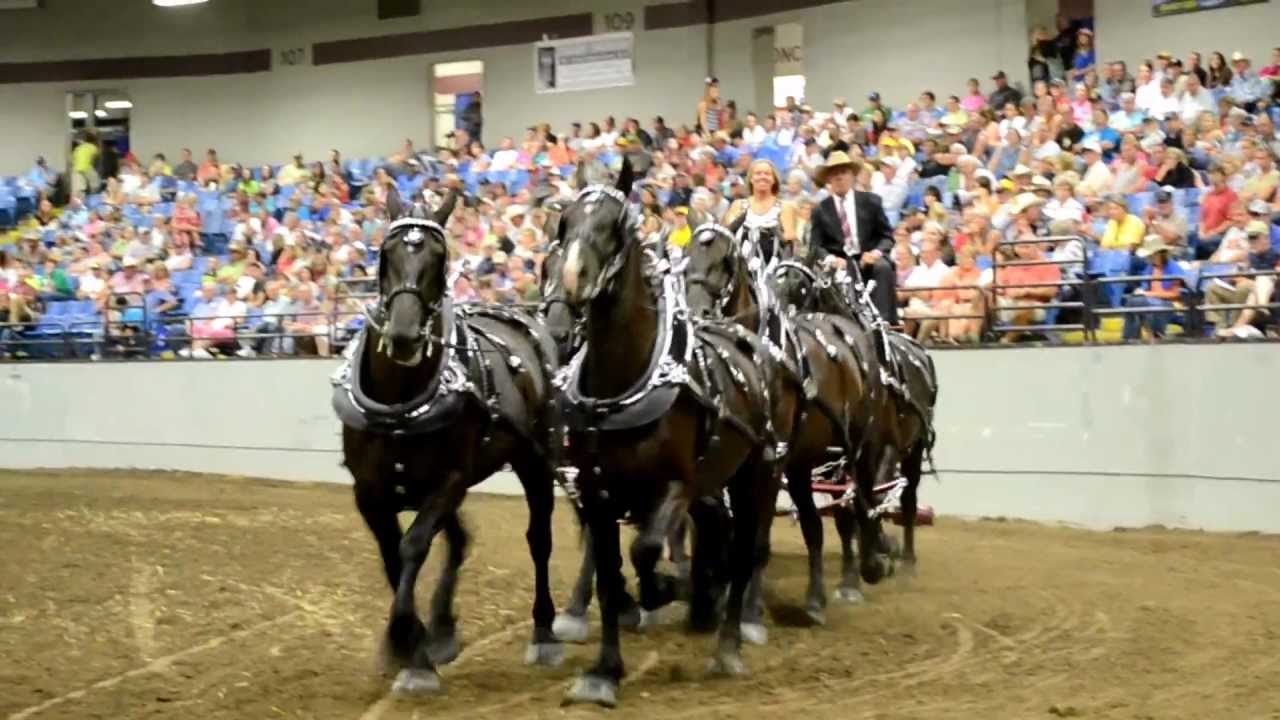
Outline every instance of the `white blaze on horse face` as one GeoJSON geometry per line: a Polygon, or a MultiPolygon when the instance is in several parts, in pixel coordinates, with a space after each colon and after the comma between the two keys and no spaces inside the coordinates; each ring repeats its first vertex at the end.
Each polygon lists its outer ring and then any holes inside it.
{"type": "Polygon", "coordinates": [[[581,247],[581,240],[570,241],[560,276],[566,292],[571,298],[577,291],[579,274],[582,268],[581,247]]]}

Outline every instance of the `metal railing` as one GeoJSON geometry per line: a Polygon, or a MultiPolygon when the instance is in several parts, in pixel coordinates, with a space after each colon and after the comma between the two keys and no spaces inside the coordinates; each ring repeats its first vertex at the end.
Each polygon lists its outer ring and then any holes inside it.
{"type": "Polygon", "coordinates": [[[992,283],[985,285],[968,284],[964,285],[897,288],[900,296],[938,292],[979,292],[975,310],[965,313],[901,312],[905,322],[964,320],[984,320],[983,336],[995,341],[1011,333],[1038,333],[1052,336],[1062,332],[1079,331],[1086,343],[1098,343],[1097,331],[1103,318],[1168,314],[1183,328],[1185,339],[1204,338],[1207,325],[1205,313],[1253,310],[1280,311],[1280,299],[1273,296],[1267,302],[1205,303],[1205,284],[1217,279],[1275,277],[1280,274],[1278,270],[1240,270],[1187,275],[1175,274],[1160,277],[1160,282],[1180,284],[1180,300],[1165,306],[1112,306],[1102,300],[1108,286],[1148,283],[1155,279],[1149,275],[1122,274],[1110,276],[1090,271],[1091,250],[1084,238],[1077,236],[1056,236],[1015,241],[1039,244],[1080,242],[1081,258],[1001,261],[998,256],[992,259],[992,283]],[[1000,283],[1000,268],[1048,266],[1080,267],[1077,278],[1037,283],[1000,283]],[[995,300],[1004,289],[1057,287],[1059,291],[1053,300],[1026,303],[1012,302],[1001,304],[995,300]],[[1046,310],[1046,322],[1015,324],[1000,321],[1001,313],[1021,311],[1046,310]],[[1052,317],[1062,310],[1077,311],[1080,316],[1078,322],[1050,322],[1052,317]],[[1076,290],[1076,297],[1067,299],[1063,290],[1076,290]]]}

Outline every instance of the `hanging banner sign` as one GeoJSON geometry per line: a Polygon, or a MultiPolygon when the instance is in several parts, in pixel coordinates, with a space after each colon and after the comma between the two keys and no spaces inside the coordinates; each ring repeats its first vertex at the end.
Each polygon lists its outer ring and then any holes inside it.
{"type": "Polygon", "coordinates": [[[1268,2],[1268,0],[1152,0],[1152,15],[1158,17],[1238,6],[1268,2]]]}
{"type": "Polygon", "coordinates": [[[540,42],[534,44],[534,77],[535,91],[540,94],[578,91],[634,85],[634,35],[626,32],[540,42]]]}

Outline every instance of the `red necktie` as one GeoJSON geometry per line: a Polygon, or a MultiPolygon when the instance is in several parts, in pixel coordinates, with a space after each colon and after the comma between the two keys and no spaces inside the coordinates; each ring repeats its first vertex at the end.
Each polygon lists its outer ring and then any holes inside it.
{"type": "Polygon", "coordinates": [[[844,204],[844,197],[834,198],[838,214],[840,218],[846,252],[851,252],[852,244],[851,230],[844,204]]]}

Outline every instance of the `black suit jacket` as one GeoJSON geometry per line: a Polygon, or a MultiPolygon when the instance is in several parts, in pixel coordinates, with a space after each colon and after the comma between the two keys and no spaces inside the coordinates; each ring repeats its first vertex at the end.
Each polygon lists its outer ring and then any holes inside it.
{"type": "MultiPolygon", "coordinates": [[[[893,245],[892,229],[885,214],[879,195],[856,191],[854,199],[856,211],[857,229],[860,251],[872,249],[879,250],[888,261],[893,245]]],[[[828,196],[813,210],[809,242],[811,262],[815,264],[830,255],[856,261],[858,257],[848,258],[844,249],[844,234],[833,196],[828,196]]]]}

